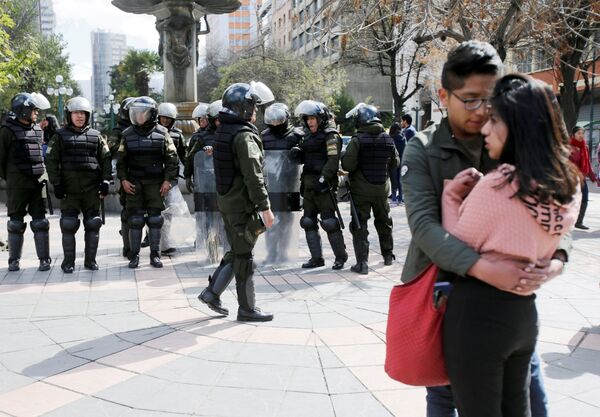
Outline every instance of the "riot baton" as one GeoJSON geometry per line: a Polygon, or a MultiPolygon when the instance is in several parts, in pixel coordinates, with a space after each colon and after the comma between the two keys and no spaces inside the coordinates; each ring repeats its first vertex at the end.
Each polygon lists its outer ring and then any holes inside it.
{"type": "Polygon", "coordinates": [[[101,197],[100,200],[100,204],[101,214],[102,224],[105,225],[105,206],[104,197],[101,197]]]}
{"type": "Polygon", "coordinates": [[[348,196],[350,204],[351,214],[352,219],[354,224],[355,224],[357,229],[361,229],[362,228],[356,207],[355,202],[354,202],[351,190],[350,183],[347,179],[346,182],[346,187],[347,191],[346,195],[348,196]]]}
{"type": "Polygon", "coordinates": [[[337,203],[337,199],[333,190],[330,186],[328,191],[335,209],[335,210],[341,229],[345,229],[345,227],[343,219],[337,203]]]}
{"type": "Polygon", "coordinates": [[[53,216],[54,212],[52,204],[51,197],[48,184],[48,180],[44,179],[43,181],[42,179],[42,185],[44,189],[45,187],[46,197],[48,208],[49,214],[53,216]]]}

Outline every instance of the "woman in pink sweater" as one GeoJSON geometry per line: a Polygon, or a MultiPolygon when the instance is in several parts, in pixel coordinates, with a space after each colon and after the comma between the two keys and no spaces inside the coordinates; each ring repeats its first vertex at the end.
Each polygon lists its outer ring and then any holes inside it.
{"type": "MultiPolygon", "coordinates": [[[[474,169],[464,170],[445,186],[443,197],[443,221],[445,229],[487,257],[508,257],[522,260],[524,265],[535,264],[537,259],[549,259],[555,251],[561,238],[572,229],[577,217],[580,200],[576,167],[569,160],[568,137],[556,98],[550,87],[524,75],[512,74],[497,81],[491,101],[489,119],[482,130],[490,157],[504,164],[484,177],[474,169]]],[[[444,326],[444,350],[454,398],[461,417],[530,417],[528,386],[530,360],[536,343],[538,318],[533,294],[520,291],[504,292],[473,277],[458,278],[448,300],[444,326]]]]}

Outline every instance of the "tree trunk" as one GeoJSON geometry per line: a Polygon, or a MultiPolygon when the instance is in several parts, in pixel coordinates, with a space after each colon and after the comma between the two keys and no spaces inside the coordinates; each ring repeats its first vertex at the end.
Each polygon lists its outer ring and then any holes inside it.
{"type": "Polygon", "coordinates": [[[403,113],[403,109],[405,100],[401,96],[398,92],[397,69],[396,56],[390,61],[390,75],[391,91],[393,100],[394,114],[394,120],[399,122],[403,113]]]}

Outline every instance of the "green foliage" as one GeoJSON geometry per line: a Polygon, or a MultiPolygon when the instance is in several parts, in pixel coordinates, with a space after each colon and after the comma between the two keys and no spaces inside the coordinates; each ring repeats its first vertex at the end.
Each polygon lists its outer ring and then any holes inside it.
{"type": "Polygon", "coordinates": [[[48,38],[42,37],[36,30],[35,23],[37,2],[33,0],[13,1],[0,0],[0,109],[9,109],[11,98],[17,93],[22,91],[33,92],[40,92],[48,97],[52,107],[56,111],[58,105],[56,96],[48,96],[46,92],[47,86],[56,87],[55,77],[60,74],[64,77],[63,85],[73,89],[73,95],[80,95],[79,86],[71,79],[71,66],[68,62],[68,55],[64,54],[65,45],[60,35],[55,35],[48,38]]]}
{"type": "Polygon", "coordinates": [[[220,68],[220,79],[217,87],[213,89],[210,95],[211,101],[221,98],[223,92],[229,85],[239,82],[261,81],[271,89],[277,101],[287,104],[292,111],[299,102],[306,99],[312,99],[324,102],[334,110],[337,108],[334,97],[343,87],[345,83],[345,76],[343,71],[339,69],[326,68],[317,61],[311,65],[290,53],[274,50],[267,50],[265,56],[255,55],[243,56],[228,66],[220,68]]]}
{"type": "Polygon", "coordinates": [[[155,91],[149,87],[151,73],[161,70],[161,64],[159,55],[155,51],[131,49],[119,64],[112,67],[110,74],[110,82],[111,88],[115,93],[117,100],[120,101],[127,97],[150,96],[158,101],[162,101],[162,94],[155,91]]]}
{"type": "Polygon", "coordinates": [[[355,128],[353,119],[346,119],[345,116],[347,112],[354,108],[356,104],[350,95],[345,91],[341,92],[341,93],[334,95],[334,98],[337,109],[335,113],[336,117],[336,123],[340,126],[340,130],[342,135],[353,135],[355,128]]]}

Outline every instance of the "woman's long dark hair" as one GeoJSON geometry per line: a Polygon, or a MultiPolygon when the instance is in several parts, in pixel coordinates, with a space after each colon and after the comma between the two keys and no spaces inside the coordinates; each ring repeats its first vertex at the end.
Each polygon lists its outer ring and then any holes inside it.
{"type": "Polygon", "coordinates": [[[524,200],[534,195],[542,204],[554,201],[563,204],[571,202],[579,181],[576,167],[569,160],[569,138],[557,99],[550,86],[523,74],[511,74],[503,77],[496,83],[491,101],[492,110],[504,121],[508,128],[508,135],[499,162],[513,164],[516,168],[514,175],[518,178],[518,189],[516,196],[524,200]]]}

